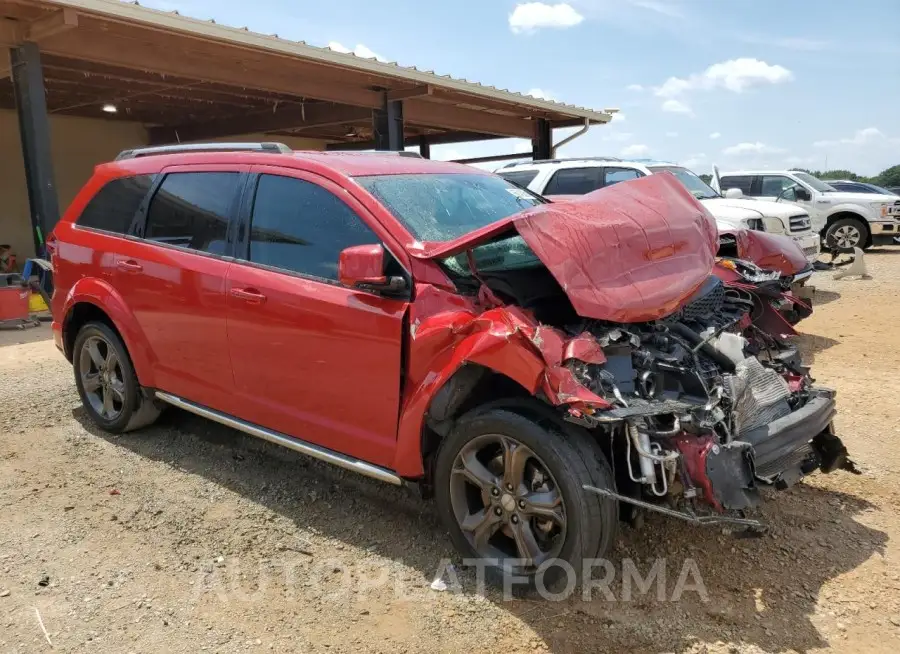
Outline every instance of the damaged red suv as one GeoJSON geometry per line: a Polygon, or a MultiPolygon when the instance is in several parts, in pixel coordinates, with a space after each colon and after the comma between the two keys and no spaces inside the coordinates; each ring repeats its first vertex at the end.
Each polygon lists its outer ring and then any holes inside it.
{"type": "Polygon", "coordinates": [[[90,418],[102,429],[118,433],[151,423],[164,405],[174,405],[255,436],[393,484],[415,482],[431,494],[460,554],[527,577],[561,559],[578,568],[583,559],[602,556],[612,543],[619,521],[653,509],[697,523],[724,520],[753,525],[739,513],[759,502],[760,485],[788,486],[815,469],[852,468],[833,429],[834,392],[815,386],[792,350],[759,349],[748,335],[752,302],[711,274],[718,245],[714,220],[673,176],[661,174],[613,186],[576,201],[550,204],[488,172],[399,154],[293,152],[279,144],[220,144],[132,150],[97,168],[48,241],[55,273],[53,330],[57,345],[73,364],[77,388],[90,418]]]}

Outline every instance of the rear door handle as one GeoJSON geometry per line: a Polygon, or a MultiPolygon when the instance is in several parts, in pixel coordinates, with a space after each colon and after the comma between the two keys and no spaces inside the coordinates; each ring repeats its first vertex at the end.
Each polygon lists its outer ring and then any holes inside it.
{"type": "Polygon", "coordinates": [[[140,272],[144,269],[142,265],[133,260],[129,259],[130,260],[118,260],[116,263],[117,267],[122,270],[128,272],[140,272]]]}
{"type": "Polygon", "coordinates": [[[266,300],[266,296],[255,289],[251,288],[232,288],[229,293],[236,298],[241,299],[249,303],[258,304],[263,304],[266,300]]]}

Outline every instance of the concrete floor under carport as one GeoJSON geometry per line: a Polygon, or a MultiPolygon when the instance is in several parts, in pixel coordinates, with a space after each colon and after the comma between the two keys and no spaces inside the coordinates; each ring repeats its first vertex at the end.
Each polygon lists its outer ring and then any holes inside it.
{"type": "MultiPolygon", "coordinates": [[[[113,159],[123,150],[149,144],[147,131],[142,124],[121,121],[50,115],[52,161],[61,215],[91,175],[95,166],[113,159]]],[[[25,259],[35,255],[24,163],[16,111],[0,110],[0,244],[9,244],[16,255],[20,269],[25,259]]],[[[325,148],[325,141],[280,135],[276,138],[261,133],[217,139],[221,141],[266,141],[277,140],[294,149],[321,150],[325,148]]]]}

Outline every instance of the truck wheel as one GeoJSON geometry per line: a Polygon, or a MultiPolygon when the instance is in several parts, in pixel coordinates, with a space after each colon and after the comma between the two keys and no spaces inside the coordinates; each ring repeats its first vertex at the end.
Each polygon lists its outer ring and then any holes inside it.
{"type": "Polygon", "coordinates": [[[101,322],[89,322],[82,326],[77,335],[73,349],[73,364],[77,389],[89,418],[102,430],[113,433],[123,433],[152,423],[159,415],[160,409],[155,406],[151,398],[145,396],[139,384],[126,348],[120,337],[107,325],[101,322]]]}
{"type": "Polygon", "coordinates": [[[496,408],[464,414],[441,445],[435,464],[435,489],[437,509],[457,550],[467,559],[481,559],[490,582],[501,583],[504,574],[513,574],[532,588],[539,579],[547,589],[563,581],[577,583],[583,576],[585,559],[604,556],[614,540],[617,527],[618,506],[615,500],[584,491],[584,484],[615,491],[614,479],[605,457],[585,433],[575,429],[559,429],[506,409],[496,408]]]}
{"type": "Polygon", "coordinates": [[[837,220],[828,227],[826,231],[825,238],[826,244],[829,248],[850,251],[856,247],[866,249],[868,238],[868,229],[864,222],[855,218],[843,218],[837,220]]]}

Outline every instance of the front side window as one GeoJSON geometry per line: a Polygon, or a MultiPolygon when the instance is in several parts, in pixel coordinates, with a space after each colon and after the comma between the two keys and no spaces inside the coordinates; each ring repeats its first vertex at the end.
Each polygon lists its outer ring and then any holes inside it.
{"type": "Polygon", "coordinates": [[[761,196],[766,197],[779,197],[788,201],[794,200],[797,183],[793,180],[787,177],[779,175],[763,175],[761,178],[761,196]]]}
{"type": "Polygon", "coordinates": [[[304,180],[273,175],[261,175],[257,186],[251,220],[249,261],[327,280],[337,280],[339,255],[342,250],[351,246],[380,243],[382,241],[349,206],[325,188],[304,180]]]}
{"type": "Polygon", "coordinates": [[[830,185],[807,173],[803,172],[792,172],[792,174],[800,180],[818,192],[830,192],[835,190],[830,185]]]}
{"type": "Polygon", "coordinates": [[[137,176],[118,178],[107,182],[88,203],[77,220],[77,225],[120,234],[126,233],[140,205],[153,183],[154,175],[135,175],[137,176]]]}
{"type": "Polygon", "coordinates": [[[603,167],[586,167],[584,168],[569,168],[557,170],[548,182],[543,195],[584,195],[601,188],[603,184],[603,167]]]}
{"type": "Polygon", "coordinates": [[[232,205],[240,183],[240,174],[229,172],[191,172],[187,173],[171,173],[166,176],[150,203],[144,237],[152,241],[212,254],[226,254],[227,228],[232,205]]]}
{"type": "Polygon", "coordinates": [[[383,204],[405,227],[419,241],[449,241],[543,202],[539,197],[508,182],[499,176],[480,174],[411,174],[356,177],[356,181],[383,204]]]}

